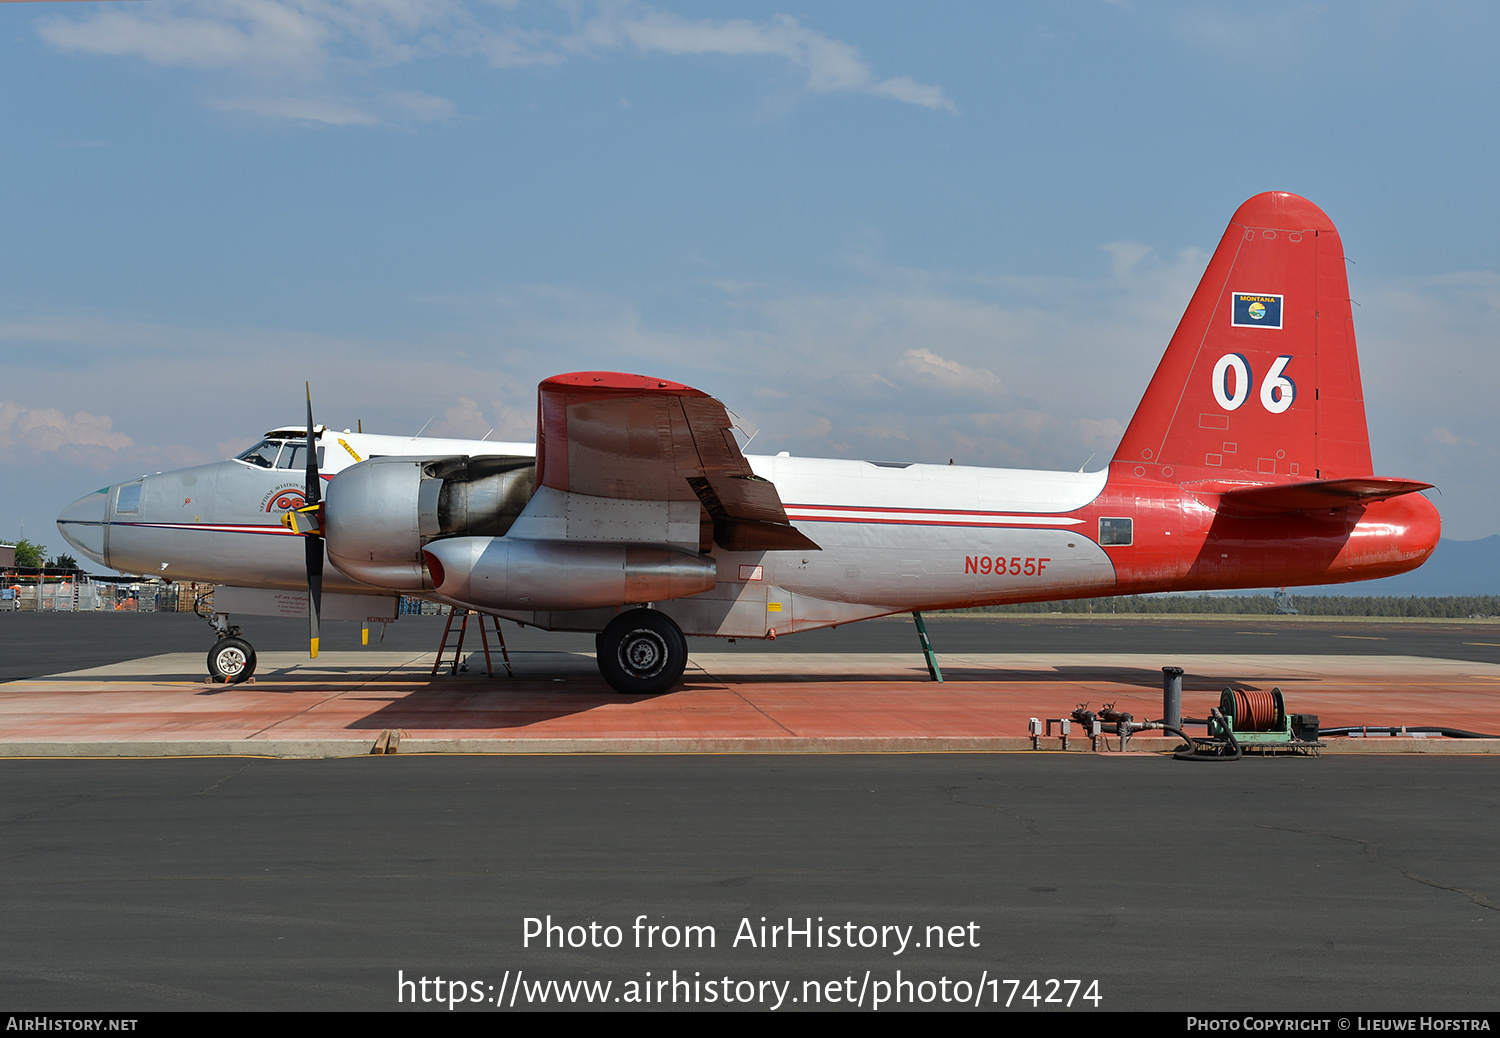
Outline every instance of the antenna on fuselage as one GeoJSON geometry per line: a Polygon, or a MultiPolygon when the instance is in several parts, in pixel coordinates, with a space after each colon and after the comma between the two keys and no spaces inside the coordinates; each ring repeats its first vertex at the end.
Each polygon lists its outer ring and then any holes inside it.
{"type": "Polygon", "coordinates": [[[1092,461],[1093,457],[1096,456],[1097,452],[1093,452],[1089,457],[1080,467],[1079,472],[1082,473],[1086,468],[1089,462],[1092,461]]]}
{"type": "Polygon", "coordinates": [[[435,418],[435,413],[419,430],[412,438],[413,439],[419,438],[423,432],[431,423],[435,418]]]}
{"type": "Polygon", "coordinates": [[[748,422],[727,408],[725,408],[726,414],[732,419],[731,428],[745,437],[744,442],[739,445],[742,452],[747,449],[749,445],[759,434],[759,427],[748,422]]]}

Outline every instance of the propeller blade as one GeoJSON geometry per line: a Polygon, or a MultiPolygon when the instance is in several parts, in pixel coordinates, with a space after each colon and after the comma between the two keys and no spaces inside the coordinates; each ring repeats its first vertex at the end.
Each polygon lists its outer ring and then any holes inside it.
{"type": "Polygon", "coordinates": [[[307,451],[305,496],[307,505],[315,505],[321,503],[321,491],[316,449],[316,443],[310,394],[310,383],[307,383],[307,421],[306,444],[307,451]]]}
{"type": "Polygon", "coordinates": [[[317,658],[319,650],[319,626],[324,558],[323,539],[315,535],[306,535],[305,540],[306,563],[310,596],[310,657],[317,658]]]}
{"type": "MultiPolygon", "coordinates": [[[[310,645],[310,658],[317,658],[319,651],[321,594],[324,559],[324,546],[319,522],[319,533],[305,535],[305,554],[309,593],[310,645]]],[[[321,492],[310,390],[310,381],[306,385],[307,414],[306,429],[306,469],[305,500],[308,507],[321,504],[321,492]]]]}

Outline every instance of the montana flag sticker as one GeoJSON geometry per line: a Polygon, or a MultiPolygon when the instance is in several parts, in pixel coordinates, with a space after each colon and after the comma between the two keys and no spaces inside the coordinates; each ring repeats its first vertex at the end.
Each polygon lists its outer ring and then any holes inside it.
{"type": "Polygon", "coordinates": [[[1232,294],[1232,324],[1236,327],[1249,327],[1278,329],[1282,328],[1282,295],[1237,292],[1232,294]]]}

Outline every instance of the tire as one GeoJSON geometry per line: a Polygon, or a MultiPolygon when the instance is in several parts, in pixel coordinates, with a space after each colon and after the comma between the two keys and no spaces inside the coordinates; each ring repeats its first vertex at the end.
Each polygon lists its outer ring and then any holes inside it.
{"type": "Polygon", "coordinates": [[[663,693],[678,684],[686,667],[687,651],[685,639],[676,623],[663,613],[652,609],[640,608],[620,614],[599,634],[597,660],[601,673],[610,686],[622,694],[641,695],[663,693]]]}
{"type": "Polygon", "coordinates": [[[214,682],[233,683],[243,682],[253,675],[256,665],[256,654],[251,644],[243,639],[231,637],[219,640],[210,651],[207,658],[210,677],[214,682]]]}

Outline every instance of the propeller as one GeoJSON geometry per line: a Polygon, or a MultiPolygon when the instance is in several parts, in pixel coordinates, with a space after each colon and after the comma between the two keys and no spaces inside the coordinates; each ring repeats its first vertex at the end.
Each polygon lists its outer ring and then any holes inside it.
{"type": "Polygon", "coordinates": [[[324,554],[324,547],[322,533],[321,484],[318,467],[309,381],[306,385],[307,405],[307,419],[306,423],[307,451],[305,498],[307,507],[317,509],[317,532],[305,537],[305,552],[310,598],[310,658],[316,658],[319,650],[320,616],[324,554]]]}
{"type": "Polygon", "coordinates": [[[305,503],[303,507],[287,513],[282,518],[283,525],[304,537],[306,566],[309,592],[310,658],[317,658],[319,651],[320,615],[324,558],[323,527],[323,512],[309,382],[307,388],[306,460],[305,503]]]}

